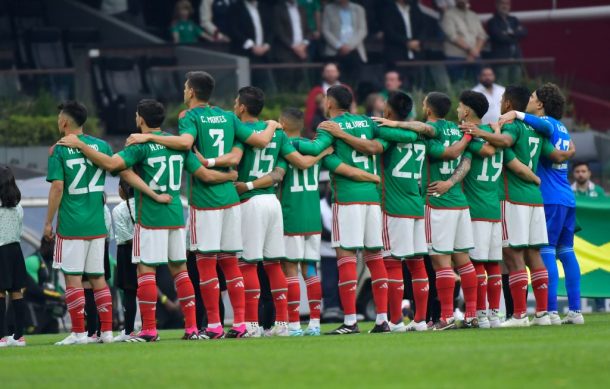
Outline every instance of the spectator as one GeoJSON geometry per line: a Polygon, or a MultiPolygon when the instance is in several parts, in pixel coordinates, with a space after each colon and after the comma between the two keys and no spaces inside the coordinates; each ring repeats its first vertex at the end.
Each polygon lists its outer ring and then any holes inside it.
{"type": "Polygon", "coordinates": [[[365,107],[366,115],[370,117],[383,117],[383,115],[386,103],[386,99],[382,95],[378,93],[370,93],[365,100],[365,107]]]}
{"type": "MultiPolygon", "coordinates": [[[[469,0],[456,0],[456,6],[447,10],[444,14],[441,22],[441,26],[446,36],[444,44],[444,52],[447,59],[473,62],[480,58],[481,51],[486,41],[487,36],[477,14],[470,10],[469,0]]],[[[453,81],[465,78],[466,67],[462,65],[451,65],[448,70],[453,81]]]]}
{"type": "Polygon", "coordinates": [[[297,4],[296,0],[282,0],[277,3],[273,10],[274,24],[275,28],[274,55],[277,60],[281,62],[298,62],[307,60],[308,54],[307,50],[309,42],[306,38],[307,34],[305,17],[301,12],[297,4]]]}
{"type": "Polygon", "coordinates": [[[320,0],[298,0],[299,5],[305,14],[307,30],[308,33],[307,38],[310,42],[309,49],[309,57],[315,60],[319,57],[320,51],[321,25],[321,7],[320,0]]]}
{"type": "Polygon", "coordinates": [[[202,0],[199,9],[200,24],[204,31],[210,36],[214,42],[228,42],[231,40],[225,34],[227,30],[226,27],[226,20],[222,20],[222,24],[215,24],[215,20],[222,18],[225,19],[229,6],[235,1],[231,0],[202,0]]]}
{"type": "Polygon", "coordinates": [[[484,94],[488,101],[489,105],[488,111],[481,119],[483,124],[496,123],[501,115],[501,101],[505,88],[502,86],[495,83],[495,75],[493,70],[491,67],[487,66],[481,69],[479,76],[479,83],[471,90],[484,94]]]}
{"type": "MultiPolygon", "coordinates": [[[[491,50],[490,57],[496,59],[519,59],[522,55],[519,43],[527,34],[526,28],[522,26],[517,18],[509,15],[511,8],[511,0],[496,0],[496,12],[487,24],[491,46],[491,50]]],[[[521,66],[514,64],[512,65],[501,65],[496,68],[500,80],[506,83],[516,83],[520,81],[521,75],[521,66]]]]}
{"type": "Polygon", "coordinates": [[[358,81],[363,63],[367,62],[367,56],[364,44],[364,40],[367,35],[367,27],[364,8],[359,5],[352,3],[348,0],[335,0],[324,8],[322,20],[322,33],[326,42],[325,51],[326,56],[335,58],[339,63],[349,82],[353,83],[358,81]]]}
{"type": "Polygon", "coordinates": [[[442,14],[447,10],[451,8],[455,7],[455,0],[434,0],[434,5],[439,11],[442,14]]]}
{"type": "Polygon", "coordinates": [[[422,45],[421,38],[425,27],[424,22],[423,15],[416,1],[410,0],[395,0],[392,4],[388,4],[383,11],[384,18],[382,27],[384,39],[384,54],[387,65],[393,67],[397,61],[405,61],[421,59],[422,55],[422,45]]]}
{"type": "Polygon", "coordinates": [[[188,0],[181,0],[176,3],[174,14],[174,20],[170,30],[171,30],[173,41],[178,44],[192,44],[197,42],[200,37],[208,40],[212,40],[212,37],[205,33],[203,29],[192,20],[193,8],[188,0]]]}
{"type": "MultiPolygon", "coordinates": [[[[401,89],[403,84],[400,74],[395,70],[391,70],[386,72],[384,78],[384,89],[380,92],[380,96],[382,97],[384,101],[387,101],[390,92],[400,91],[410,96],[407,92],[401,89]]],[[[412,109],[408,116],[408,119],[413,119],[416,115],[416,109],[414,103],[412,109]]]]}
{"type": "Polygon", "coordinates": [[[313,119],[317,109],[320,96],[325,96],[328,89],[332,86],[342,84],[339,80],[340,74],[337,64],[332,62],[324,65],[322,73],[322,83],[313,87],[308,94],[306,101],[305,114],[305,125],[306,133],[310,138],[315,129],[313,126],[313,119]]]}
{"type": "Polygon", "coordinates": [[[256,0],[241,0],[232,6],[230,10],[229,27],[232,50],[235,54],[248,56],[255,62],[267,62],[270,47],[271,35],[264,18],[268,15],[263,6],[259,4],[256,0]]]}
{"type": "Polygon", "coordinates": [[[596,198],[601,198],[606,197],[605,193],[602,187],[597,185],[591,181],[591,171],[587,162],[575,162],[572,168],[572,173],[574,178],[574,182],[571,186],[574,193],[577,196],[596,198]]]}

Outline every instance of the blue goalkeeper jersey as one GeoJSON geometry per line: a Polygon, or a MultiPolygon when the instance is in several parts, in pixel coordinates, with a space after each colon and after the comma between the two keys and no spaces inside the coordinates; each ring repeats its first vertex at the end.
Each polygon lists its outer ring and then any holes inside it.
{"type": "MultiPolygon", "coordinates": [[[[556,204],[571,207],[575,207],[575,196],[571,189],[568,179],[568,163],[566,162],[560,164],[554,163],[547,158],[541,156],[537,169],[537,174],[541,180],[541,185],[540,187],[544,204],[556,204]]],[[[571,139],[567,129],[560,121],[548,116],[539,117],[526,113],[524,122],[529,125],[549,139],[557,150],[568,151],[571,139]]]]}

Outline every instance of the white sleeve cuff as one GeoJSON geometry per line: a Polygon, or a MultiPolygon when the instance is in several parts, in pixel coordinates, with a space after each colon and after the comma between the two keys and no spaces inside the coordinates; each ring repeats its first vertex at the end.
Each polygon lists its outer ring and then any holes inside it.
{"type": "Polygon", "coordinates": [[[250,39],[246,40],[243,46],[244,50],[248,50],[254,47],[254,41],[250,39]]]}
{"type": "Polygon", "coordinates": [[[516,111],[516,118],[522,121],[523,121],[525,117],[525,113],[518,111],[516,111]]]}

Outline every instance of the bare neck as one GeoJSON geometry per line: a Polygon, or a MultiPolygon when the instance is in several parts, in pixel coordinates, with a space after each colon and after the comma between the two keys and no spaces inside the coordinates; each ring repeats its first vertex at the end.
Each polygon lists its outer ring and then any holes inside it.
{"type": "Polygon", "coordinates": [[[331,119],[342,115],[346,113],[347,112],[346,110],[334,109],[330,109],[329,112],[329,116],[331,119]]]}
{"type": "Polygon", "coordinates": [[[82,135],[83,133],[83,129],[84,128],[80,127],[76,129],[68,129],[65,131],[65,135],[82,135]]]}
{"type": "Polygon", "coordinates": [[[257,116],[254,116],[247,113],[243,113],[240,118],[241,121],[244,122],[258,122],[259,120],[257,116]]]}
{"type": "Polygon", "coordinates": [[[202,101],[194,99],[190,101],[189,100],[188,107],[190,109],[200,106],[205,106],[209,105],[209,103],[205,101],[202,101]]]}

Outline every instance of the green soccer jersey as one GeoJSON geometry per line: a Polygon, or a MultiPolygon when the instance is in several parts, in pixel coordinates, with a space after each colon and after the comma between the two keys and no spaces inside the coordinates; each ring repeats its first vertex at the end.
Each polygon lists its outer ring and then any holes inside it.
{"type": "MultiPolygon", "coordinates": [[[[516,120],[512,123],[502,126],[502,134],[510,135],[514,142],[511,148],[505,149],[504,156],[505,164],[516,158],[522,163],[529,167],[532,171],[536,171],[540,156],[543,155],[548,155],[553,151],[554,147],[548,140],[521,121],[516,120]]],[[[509,169],[504,172],[504,191],[506,200],[513,203],[527,205],[534,205],[538,206],[543,204],[542,196],[539,188],[535,183],[524,181],[509,169]]]]}
{"type": "MultiPolygon", "coordinates": [[[[312,141],[302,141],[298,143],[299,151],[307,155],[317,155],[331,145],[335,147],[335,153],[342,162],[353,167],[359,168],[373,174],[377,174],[377,156],[369,156],[358,152],[345,142],[335,139],[331,134],[324,130],[318,128],[316,139],[312,141]]],[[[343,176],[331,173],[332,201],[339,204],[380,204],[379,192],[376,184],[371,182],[357,182],[343,176]]],[[[346,113],[330,120],[339,124],[344,131],[354,136],[369,139],[375,138],[377,131],[377,124],[365,116],[346,113]]]]}
{"type": "MultiPolygon", "coordinates": [[[[503,153],[501,149],[497,149],[493,156],[482,158],[479,153],[486,142],[479,138],[474,138],[469,144],[468,149],[472,154],[471,167],[469,172],[464,179],[464,184],[463,189],[469,205],[472,220],[479,221],[488,221],[497,222],[501,221],[501,211],[500,202],[498,198],[498,185],[499,177],[502,172],[503,153]]],[[[493,134],[493,129],[487,125],[479,125],[480,129],[493,134]]]]}
{"type": "MultiPolygon", "coordinates": [[[[290,165],[283,158],[278,165],[286,170],[284,178],[279,191],[279,196],[282,207],[284,226],[284,235],[304,235],[319,234],[321,229],[320,198],[318,188],[319,174],[322,167],[333,173],[342,162],[334,155],[329,155],[322,160],[311,167],[303,170],[290,165]]],[[[290,138],[290,140],[301,139],[299,138],[290,138]]]]}
{"type": "MultiPolygon", "coordinates": [[[[243,182],[253,181],[271,172],[278,164],[280,158],[296,151],[290,142],[285,132],[278,128],[275,132],[271,141],[265,148],[255,148],[238,142],[236,146],[242,148],[244,152],[240,163],[238,167],[238,181],[243,182]]],[[[275,187],[267,187],[269,188],[255,189],[241,194],[240,199],[242,202],[254,196],[262,194],[271,194],[275,193],[275,187]]],[[[262,132],[266,127],[266,123],[262,121],[244,123],[247,127],[256,132],[262,132]]]]}
{"type": "MultiPolygon", "coordinates": [[[[64,181],[64,188],[57,219],[57,234],[63,238],[93,239],[106,236],[108,232],[105,225],[103,204],[104,200],[104,188],[106,172],[94,165],[78,149],[57,145],[54,146],[48,159],[48,168],[47,181],[64,181]]],[[[107,155],[112,155],[112,151],[109,145],[103,140],[87,135],[82,134],[77,137],[88,146],[107,155]]]]}
{"type": "MultiPolygon", "coordinates": [[[[438,120],[437,122],[427,122],[434,127],[436,132],[435,138],[427,140],[427,151],[428,157],[426,161],[426,166],[424,170],[424,178],[422,181],[422,191],[426,191],[429,184],[438,181],[445,181],[450,178],[459,164],[462,157],[471,158],[470,152],[466,151],[459,157],[453,160],[445,160],[441,157],[446,148],[460,141],[463,135],[455,123],[444,120],[438,120]]],[[[462,189],[462,185],[455,185],[444,194],[438,197],[432,196],[427,196],[427,203],[431,208],[452,209],[464,209],[468,208],[468,203],[462,189]]]]}
{"type": "MultiPolygon", "coordinates": [[[[135,167],[134,169],[146,184],[157,193],[166,193],[173,197],[171,204],[160,204],[135,189],[136,208],[135,215],[137,223],[146,228],[159,228],[168,229],[185,227],[184,218],[180,196],[181,183],[183,167],[191,173],[198,169],[201,165],[194,154],[188,152],[173,150],[152,142],[140,144],[134,144],[117,153],[124,161],[127,168],[135,167]]],[[[159,131],[152,133],[156,135],[170,136],[170,134],[159,131]]]]}
{"type": "MultiPolygon", "coordinates": [[[[394,217],[424,218],[424,200],[421,194],[420,185],[421,175],[426,153],[426,144],[417,134],[411,131],[399,130],[404,134],[405,138],[398,142],[385,142],[383,155],[381,156],[382,188],[381,200],[384,212],[394,217]]],[[[379,139],[388,140],[384,133],[385,127],[380,127],[379,139]]]]}
{"type": "MultiPolygon", "coordinates": [[[[216,158],[225,154],[231,152],[236,140],[244,142],[252,135],[253,130],[241,122],[234,113],[206,105],[196,107],[181,113],[179,119],[179,134],[190,134],[195,140],[194,144],[202,155],[207,159],[216,158]]],[[[191,176],[189,182],[189,205],[199,209],[220,209],[239,204],[239,197],[232,182],[226,182],[218,184],[209,184],[201,181],[191,176]]],[[[213,168],[218,170],[227,171],[227,168],[213,168]]]]}

